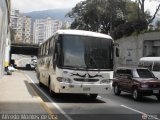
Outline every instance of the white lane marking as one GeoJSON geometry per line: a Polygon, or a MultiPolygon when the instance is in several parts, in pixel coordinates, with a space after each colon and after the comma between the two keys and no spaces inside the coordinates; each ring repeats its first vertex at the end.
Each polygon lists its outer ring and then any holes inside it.
{"type": "Polygon", "coordinates": [[[46,98],[51,102],[52,102],[52,103],[61,113],[62,114],[69,120],[74,120],[69,116],[68,116],[66,112],[65,112],[52,100],[42,89],[38,87],[32,79],[26,74],[25,74],[27,78],[31,80],[31,81],[38,90],[42,93],[43,93],[43,96],[44,94],[46,98]]]}
{"type": "MultiPolygon", "coordinates": [[[[130,110],[141,114],[143,115],[147,115],[150,119],[160,120],[160,118],[158,118],[153,115],[148,115],[145,113],[138,110],[132,108],[124,105],[119,105],[122,107],[130,110]]],[[[105,98],[100,96],[99,94],[97,97],[97,98],[104,101],[107,101],[107,99],[105,99],[105,98]]]]}
{"type": "Polygon", "coordinates": [[[143,115],[147,115],[150,119],[152,118],[153,119],[160,120],[160,119],[152,115],[148,115],[145,113],[138,110],[132,108],[124,105],[119,105],[122,107],[130,110],[141,114],[143,115]]]}
{"type": "Polygon", "coordinates": [[[138,110],[136,110],[127,106],[123,105],[120,105],[120,106],[130,110],[141,114],[147,114],[138,110]]]}

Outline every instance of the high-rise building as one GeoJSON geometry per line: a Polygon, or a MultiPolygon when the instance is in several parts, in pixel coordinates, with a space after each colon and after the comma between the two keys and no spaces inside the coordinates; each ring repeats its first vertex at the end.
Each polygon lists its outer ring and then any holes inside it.
{"type": "Polygon", "coordinates": [[[34,23],[33,34],[34,43],[37,44],[38,42],[38,44],[43,42],[49,38],[54,32],[62,28],[62,21],[58,20],[54,20],[50,18],[46,18],[48,19],[36,19],[34,23]]]}
{"type": "Polygon", "coordinates": [[[27,43],[31,43],[31,17],[27,16],[24,16],[20,14],[19,10],[12,10],[11,15],[10,22],[11,20],[11,26],[13,30],[14,30],[16,34],[15,36],[15,40],[16,42],[27,43]]]}
{"type": "Polygon", "coordinates": [[[31,36],[31,18],[27,16],[21,16],[18,18],[17,27],[16,34],[16,38],[17,42],[27,43],[31,43],[31,38],[30,40],[31,36]]]}
{"type": "Polygon", "coordinates": [[[17,29],[17,25],[18,19],[20,15],[19,10],[13,10],[12,8],[10,16],[11,28],[16,31],[17,29]]]}

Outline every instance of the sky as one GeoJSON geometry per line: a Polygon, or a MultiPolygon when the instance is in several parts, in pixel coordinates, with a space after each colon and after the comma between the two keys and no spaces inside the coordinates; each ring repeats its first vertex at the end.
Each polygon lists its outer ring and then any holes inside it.
{"type": "Polygon", "coordinates": [[[11,0],[12,9],[16,9],[21,11],[19,12],[23,12],[26,13],[24,12],[38,11],[52,9],[61,9],[68,8],[72,8],[79,2],[84,0],[11,0]]]}
{"type": "MultiPolygon", "coordinates": [[[[19,12],[23,12],[26,13],[24,12],[38,11],[52,9],[59,9],[70,8],[70,9],[74,7],[78,2],[83,1],[81,0],[11,0],[12,5],[12,9],[17,9],[21,11],[19,12]]],[[[152,15],[155,11],[157,5],[156,3],[152,1],[153,2],[149,2],[149,0],[146,0],[145,8],[146,10],[150,10],[150,11],[152,15]]]]}

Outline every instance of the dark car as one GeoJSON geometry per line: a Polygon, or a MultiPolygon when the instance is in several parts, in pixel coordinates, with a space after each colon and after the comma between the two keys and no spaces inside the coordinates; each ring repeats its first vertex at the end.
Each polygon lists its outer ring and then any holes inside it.
{"type": "Polygon", "coordinates": [[[139,100],[142,96],[146,96],[155,95],[157,98],[159,102],[160,100],[160,80],[157,79],[149,69],[145,68],[131,68],[127,67],[125,68],[118,68],[114,73],[114,77],[113,81],[114,93],[116,95],[120,95],[122,90],[123,91],[126,92],[131,93],[134,100],[139,100]]]}

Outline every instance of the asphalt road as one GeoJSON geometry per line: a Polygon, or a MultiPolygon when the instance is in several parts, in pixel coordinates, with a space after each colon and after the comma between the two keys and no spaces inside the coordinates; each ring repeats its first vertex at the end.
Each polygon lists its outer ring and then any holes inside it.
{"type": "Polygon", "coordinates": [[[38,81],[36,77],[36,75],[34,71],[24,71],[28,77],[32,82],[32,86],[38,94],[52,111],[59,116],[59,119],[74,120],[142,120],[142,115],[145,120],[146,118],[145,114],[149,115],[147,116],[147,120],[160,120],[160,102],[157,101],[156,97],[153,96],[149,97],[143,97],[141,101],[135,101],[132,99],[130,94],[124,93],[123,92],[121,96],[115,96],[113,93],[104,95],[99,95],[97,99],[95,100],[91,100],[88,95],[68,94],[62,94],[54,96],[50,95],[47,88],[45,87],[41,87],[38,85],[38,81]]]}

